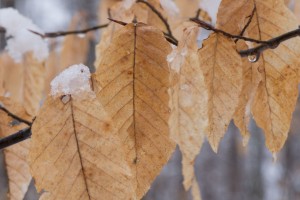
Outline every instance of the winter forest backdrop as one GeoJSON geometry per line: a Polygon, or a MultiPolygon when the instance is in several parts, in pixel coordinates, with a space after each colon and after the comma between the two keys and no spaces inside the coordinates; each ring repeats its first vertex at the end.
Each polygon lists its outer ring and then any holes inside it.
{"type": "MultiPolygon", "coordinates": [[[[288,139],[284,147],[277,156],[277,161],[273,163],[273,156],[266,148],[264,144],[264,136],[259,128],[252,121],[251,128],[251,137],[248,147],[243,147],[242,143],[242,139],[236,127],[231,123],[227,133],[221,143],[218,154],[215,154],[206,141],[195,164],[197,178],[200,184],[201,192],[204,200],[289,200],[295,200],[300,199],[300,103],[299,100],[294,115],[288,139]]],[[[14,7],[22,14],[30,18],[36,24],[46,32],[51,32],[61,30],[67,30],[72,19],[72,17],[80,12],[84,14],[86,20],[87,26],[93,26],[99,24],[98,19],[98,10],[99,0],[66,0],[62,1],[58,0],[0,0],[0,8],[9,7],[14,7]]],[[[184,191],[182,184],[181,165],[181,153],[177,149],[169,162],[163,169],[160,175],[152,185],[150,190],[144,198],[144,200],[186,200],[191,199],[191,194],[184,191]]],[[[92,67],[95,59],[95,46],[99,40],[98,32],[90,37],[87,51],[87,58],[83,64],[92,67]]],[[[7,184],[7,176],[4,168],[2,151],[0,151],[0,200],[6,200],[7,184]]],[[[213,15],[216,11],[220,0],[202,0],[202,4],[204,8],[208,9],[209,14],[213,15]]],[[[32,183],[24,200],[34,200],[39,198],[32,183]]],[[[62,37],[50,41],[52,46],[59,45],[64,38],[62,37]]],[[[3,50],[4,45],[4,35],[0,33],[0,50],[3,50]]],[[[300,0],[291,0],[289,4],[290,8],[293,8],[295,2],[300,0]]]]}

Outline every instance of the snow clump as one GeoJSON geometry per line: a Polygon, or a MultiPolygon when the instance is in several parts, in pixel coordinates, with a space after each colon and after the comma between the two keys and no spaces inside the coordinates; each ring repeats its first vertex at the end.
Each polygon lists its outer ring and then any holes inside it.
{"type": "Polygon", "coordinates": [[[79,65],[73,65],[69,67],[63,71],[57,76],[53,79],[50,85],[51,85],[51,95],[55,97],[65,95],[71,95],[73,99],[79,99],[81,100],[89,98],[95,98],[95,94],[92,90],[90,84],[90,79],[91,75],[90,71],[88,67],[82,64],[77,64],[79,65]]]}
{"type": "Polygon", "coordinates": [[[16,10],[12,8],[4,8],[0,10],[0,26],[6,30],[5,35],[7,39],[7,44],[6,49],[11,57],[15,59],[15,61],[21,61],[24,54],[28,52],[33,52],[35,58],[39,60],[39,61],[43,61],[48,55],[48,47],[45,41],[41,37],[30,32],[29,30],[32,30],[41,33],[43,32],[29,19],[23,16],[16,10]]]}

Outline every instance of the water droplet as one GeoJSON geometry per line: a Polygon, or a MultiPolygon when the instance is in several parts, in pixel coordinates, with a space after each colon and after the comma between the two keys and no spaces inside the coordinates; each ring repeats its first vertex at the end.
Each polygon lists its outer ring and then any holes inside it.
{"type": "Polygon", "coordinates": [[[81,33],[76,35],[80,38],[83,38],[87,35],[85,34],[81,33]]]}
{"type": "Polygon", "coordinates": [[[249,55],[248,58],[249,62],[253,63],[258,61],[258,56],[256,55],[249,55]]]}
{"type": "Polygon", "coordinates": [[[62,95],[61,101],[65,104],[69,102],[70,100],[70,95],[64,95],[63,97],[62,95]]]}

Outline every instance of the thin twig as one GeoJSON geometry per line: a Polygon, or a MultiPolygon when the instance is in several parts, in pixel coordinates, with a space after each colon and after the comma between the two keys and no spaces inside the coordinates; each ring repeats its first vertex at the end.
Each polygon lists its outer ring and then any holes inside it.
{"type": "Polygon", "coordinates": [[[200,14],[202,10],[199,8],[196,12],[196,14],[194,18],[195,19],[199,19],[200,15],[200,14]]]}
{"type": "Polygon", "coordinates": [[[280,44],[281,43],[285,41],[295,37],[300,36],[300,28],[297,29],[289,32],[288,32],[277,37],[273,38],[258,46],[257,47],[246,50],[239,51],[239,54],[243,57],[254,55],[258,57],[259,57],[262,52],[268,49],[273,49],[277,48],[280,44]]]}
{"type": "Polygon", "coordinates": [[[7,114],[9,116],[15,119],[20,122],[27,124],[29,126],[33,125],[31,124],[33,123],[19,117],[11,112],[0,104],[0,110],[1,110],[7,114]]]}
{"type": "Polygon", "coordinates": [[[4,27],[0,26],[0,33],[5,33],[6,31],[6,29],[4,27]]]}
{"type": "Polygon", "coordinates": [[[6,137],[0,139],[0,149],[2,149],[18,143],[25,140],[30,138],[32,134],[31,131],[31,127],[27,127],[27,128],[21,130],[16,133],[13,134],[6,137]]]}
{"type": "Polygon", "coordinates": [[[190,18],[190,20],[196,23],[201,27],[207,30],[210,30],[217,33],[220,33],[229,38],[236,39],[240,39],[246,41],[253,42],[261,44],[267,44],[267,41],[258,40],[246,37],[245,37],[238,35],[233,35],[222,30],[216,28],[202,20],[193,18],[190,18]]]}
{"type": "Polygon", "coordinates": [[[102,24],[104,25],[100,25],[85,29],[80,30],[66,31],[51,32],[45,33],[43,34],[32,30],[28,30],[31,32],[42,37],[43,38],[53,38],[63,36],[77,34],[83,34],[87,33],[91,31],[94,31],[99,29],[104,28],[108,26],[108,24],[102,24]]]}
{"type": "Polygon", "coordinates": [[[165,19],[161,13],[152,5],[148,2],[144,0],[137,0],[136,3],[142,3],[149,7],[154,13],[158,16],[165,26],[167,30],[167,33],[165,33],[165,36],[169,37],[165,39],[167,39],[167,40],[177,46],[178,42],[178,41],[174,36],[172,33],[170,26],[167,20],[168,19],[165,19]]]}
{"type": "Polygon", "coordinates": [[[123,26],[126,26],[128,24],[125,22],[121,21],[110,18],[108,18],[109,20],[114,22],[123,26]]]}
{"type": "MultiPolygon", "coordinates": [[[[243,36],[246,30],[249,26],[252,21],[253,18],[256,11],[256,5],[254,5],[254,7],[250,16],[248,16],[249,18],[248,22],[246,24],[242,30],[240,34],[240,36],[243,36]]],[[[236,42],[240,39],[236,39],[235,42],[236,42]]]]}
{"type": "MultiPolygon", "coordinates": [[[[178,41],[177,40],[173,41],[175,40],[171,37],[170,36],[170,35],[164,32],[163,31],[164,36],[168,42],[169,42],[176,46],[178,45],[178,41]]],[[[127,23],[117,20],[109,18],[108,18],[109,20],[124,26],[128,25],[127,24],[127,23]]]]}

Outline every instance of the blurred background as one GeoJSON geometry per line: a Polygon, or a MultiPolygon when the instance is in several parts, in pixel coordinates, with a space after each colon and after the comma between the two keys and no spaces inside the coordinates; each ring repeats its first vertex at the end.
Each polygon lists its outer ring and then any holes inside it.
{"type": "MultiPolygon", "coordinates": [[[[242,139],[236,127],[232,123],[221,143],[218,154],[215,154],[206,141],[195,163],[195,170],[200,187],[203,200],[300,200],[300,101],[298,101],[294,114],[289,137],[283,149],[275,156],[268,151],[265,146],[264,136],[261,130],[256,126],[254,122],[251,123],[251,137],[247,147],[243,147],[242,143],[242,139]],[[277,156],[277,160],[273,159],[277,156]]],[[[85,12],[86,26],[93,26],[99,24],[98,20],[99,0],[30,0],[0,0],[0,7],[14,7],[22,14],[32,19],[34,23],[47,32],[62,30],[67,30],[69,26],[73,16],[80,12],[85,12]]],[[[181,152],[177,149],[168,163],[163,169],[152,185],[144,200],[188,200],[192,199],[190,191],[186,192],[183,188],[182,183],[183,178],[181,174],[181,152]]],[[[6,200],[7,184],[7,174],[5,170],[3,153],[0,149],[0,200],[6,200]]],[[[95,46],[100,38],[96,36],[89,39],[88,55],[84,64],[92,67],[95,60],[95,46]]],[[[32,182],[24,200],[34,200],[38,199],[38,195],[34,187],[32,182]]],[[[210,4],[215,11],[218,6],[219,1],[210,0],[210,4]]],[[[0,35],[0,51],[5,46],[4,35],[0,35]]],[[[58,38],[55,42],[51,41],[51,44],[62,42],[63,38],[58,38]]]]}

